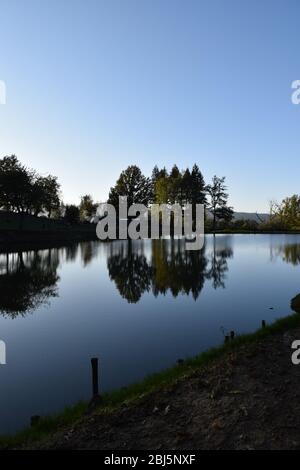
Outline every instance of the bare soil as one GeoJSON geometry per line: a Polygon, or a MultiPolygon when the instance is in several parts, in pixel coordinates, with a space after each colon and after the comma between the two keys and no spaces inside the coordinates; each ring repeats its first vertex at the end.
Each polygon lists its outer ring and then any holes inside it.
{"type": "Polygon", "coordinates": [[[38,448],[65,449],[142,450],[252,449],[300,449],[300,366],[293,365],[291,359],[291,344],[294,339],[300,339],[300,328],[283,334],[272,335],[254,344],[240,346],[236,351],[226,354],[222,358],[165,388],[151,393],[128,405],[124,405],[114,411],[104,412],[99,408],[92,414],[86,416],[72,428],[59,432],[38,448]]]}

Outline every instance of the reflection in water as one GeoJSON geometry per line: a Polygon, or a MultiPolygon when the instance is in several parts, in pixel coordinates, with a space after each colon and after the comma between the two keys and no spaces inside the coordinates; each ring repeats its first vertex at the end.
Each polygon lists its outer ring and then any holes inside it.
{"type": "Polygon", "coordinates": [[[216,242],[216,238],[214,238],[213,243],[213,249],[210,255],[210,267],[207,273],[207,278],[212,280],[212,284],[214,289],[221,288],[225,288],[225,282],[226,274],[228,270],[228,264],[227,259],[233,257],[233,249],[229,246],[217,246],[216,242]]]}
{"type": "MultiPolygon", "coordinates": [[[[79,400],[90,398],[90,383],[85,378],[89,357],[100,357],[103,362],[102,388],[103,392],[125,386],[141,379],[146,375],[172,366],[178,358],[188,358],[223,342],[222,325],[227,332],[233,330],[240,334],[256,331],[263,319],[270,324],[277,318],[288,314],[290,299],[300,292],[300,235],[255,235],[207,235],[203,251],[185,251],[179,241],[119,241],[104,243],[96,241],[75,243],[71,246],[47,249],[38,248],[7,254],[0,254],[0,338],[6,342],[10,349],[8,364],[1,369],[0,433],[14,432],[26,425],[33,414],[55,414],[58,410],[79,400]],[[34,314],[24,319],[10,319],[34,310],[34,314]],[[46,310],[42,307],[46,301],[52,307],[46,310]],[[274,262],[270,262],[270,251],[273,256],[274,262]]],[[[293,300],[292,308],[300,310],[300,296],[293,300]]]]}
{"type": "Polygon", "coordinates": [[[153,293],[156,298],[159,294],[166,294],[169,290],[175,298],[180,294],[192,295],[195,301],[200,294],[206,280],[212,280],[213,288],[225,287],[225,277],[228,270],[227,259],[234,255],[230,243],[230,238],[225,237],[219,242],[215,238],[211,247],[204,246],[203,250],[187,251],[183,242],[179,240],[155,240],[151,242],[151,255],[148,260],[144,252],[144,248],[142,244],[127,242],[120,242],[111,244],[107,263],[110,279],[114,281],[122,297],[132,304],[139,301],[143,293],[152,288],[153,293]]]}
{"type": "Polygon", "coordinates": [[[65,253],[66,261],[74,261],[76,260],[79,248],[79,244],[77,243],[73,243],[69,245],[68,245],[65,247],[64,248],[65,253]]]}
{"type": "Polygon", "coordinates": [[[296,266],[300,264],[300,244],[285,244],[277,247],[277,254],[281,256],[283,261],[285,261],[285,262],[293,265],[296,266]]]}
{"type": "Polygon", "coordinates": [[[56,272],[59,262],[56,248],[47,250],[23,252],[0,255],[0,313],[14,318],[19,315],[23,315],[27,312],[35,309],[41,304],[46,303],[49,298],[54,297],[58,295],[56,285],[59,279],[56,272]]]}
{"type": "MultiPolygon", "coordinates": [[[[82,267],[86,267],[102,252],[106,254],[109,277],[115,284],[121,296],[130,303],[137,303],[145,292],[152,291],[154,296],[165,295],[170,292],[174,298],[180,295],[191,295],[196,301],[207,281],[215,289],[224,288],[228,269],[228,259],[233,258],[233,237],[229,235],[218,237],[208,237],[203,250],[189,251],[185,250],[184,242],[177,240],[154,240],[145,243],[141,241],[118,241],[107,244],[95,241],[73,243],[63,247],[6,254],[0,254],[0,312],[13,318],[35,309],[40,305],[48,302],[50,298],[58,295],[57,285],[59,280],[57,269],[60,264],[76,261],[80,256],[82,263],[82,267]]],[[[300,245],[294,237],[286,243],[274,237],[274,241],[269,239],[271,261],[279,257],[285,262],[295,266],[300,265],[300,245]]]]}
{"type": "Polygon", "coordinates": [[[148,264],[142,248],[138,249],[134,246],[130,240],[129,242],[121,243],[111,244],[110,249],[110,254],[108,258],[107,263],[110,279],[114,280],[119,291],[122,297],[127,299],[129,303],[136,303],[144,292],[150,289],[152,274],[152,269],[148,264]]]}
{"type": "Polygon", "coordinates": [[[289,234],[291,235],[278,237],[270,235],[269,240],[270,260],[275,261],[279,258],[283,261],[294,266],[300,265],[300,250],[299,235],[293,234],[289,234]]]}
{"type": "Polygon", "coordinates": [[[152,264],[153,268],[152,287],[154,295],[165,294],[169,290],[175,298],[180,293],[187,294],[192,293],[195,300],[198,297],[203,287],[205,279],[207,262],[203,250],[199,251],[189,251],[185,250],[185,245],[179,240],[174,240],[170,242],[164,240],[152,241],[152,264]]]}

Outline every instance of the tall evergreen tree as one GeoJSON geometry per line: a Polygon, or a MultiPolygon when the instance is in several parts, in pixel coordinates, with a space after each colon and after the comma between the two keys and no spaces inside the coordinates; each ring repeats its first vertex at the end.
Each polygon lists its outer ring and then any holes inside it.
{"type": "Polygon", "coordinates": [[[171,172],[169,176],[169,202],[172,204],[176,203],[180,203],[181,183],[182,177],[180,172],[176,164],[172,167],[172,168],[171,172]]]}
{"type": "Polygon", "coordinates": [[[190,190],[191,198],[190,202],[193,204],[205,204],[207,203],[206,194],[206,188],[204,178],[199,168],[195,163],[194,165],[191,174],[191,188],[190,190]]]}
{"type": "Polygon", "coordinates": [[[158,179],[160,175],[160,171],[157,165],[155,165],[152,171],[151,179],[154,184],[157,179],[158,179]]]}
{"type": "Polygon", "coordinates": [[[169,178],[167,177],[162,176],[157,179],[157,180],[155,184],[155,191],[154,202],[158,204],[165,204],[169,203],[170,198],[169,195],[169,178]]]}
{"type": "Polygon", "coordinates": [[[181,192],[181,203],[184,204],[191,203],[191,196],[192,184],[191,173],[188,167],[184,172],[182,177],[181,192]]]}

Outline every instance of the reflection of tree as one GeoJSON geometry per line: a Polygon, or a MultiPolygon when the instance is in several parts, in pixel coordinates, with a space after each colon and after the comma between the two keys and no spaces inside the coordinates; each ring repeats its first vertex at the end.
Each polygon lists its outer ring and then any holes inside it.
{"type": "Polygon", "coordinates": [[[46,303],[49,298],[54,297],[58,295],[56,285],[59,279],[57,274],[58,260],[57,250],[50,249],[41,251],[20,252],[16,254],[1,255],[2,261],[1,265],[0,284],[0,313],[14,318],[19,315],[25,315],[26,313],[35,309],[41,304],[46,303]]]}
{"type": "Polygon", "coordinates": [[[169,291],[176,298],[179,294],[192,295],[194,299],[198,298],[204,286],[205,280],[211,279],[214,288],[225,287],[225,276],[228,269],[227,259],[233,256],[233,251],[230,244],[230,239],[223,239],[219,241],[214,238],[213,247],[210,254],[206,255],[207,249],[206,245],[202,250],[186,250],[183,240],[152,240],[151,245],[151,262],[148,262],[143,250],[143,242],[116,242],[111,244],[107,264],[110,278],[114,281],[122,297],[132,304],[138,302],[144,292],[149,291],[151,286],[154,295],[165,294],[169,291]]]}
{"type": "Polygon", "coordinates": [[[81,257],[83,264],[84,268],[85,267],[90,264],[94,257],[96,256],[97,252],[97,248],[99,247],[98,242],[92,241],[85,241],[87,242],[82,242],[80,243],[81,251],[81,257]]]}
{"type": "Polygon", "coordinates": [[[68,244],[65,248],[64,246],[66,261],[75,261],[77,256],[79,246],[80,245],[76,242],[68,244]]]}
{"type": "Polygon", "coordinates": [[[227,259],[233,257],[233,252],[231,246],[218,246],[216,241],[216,237],[214,237],[213,242],[213,248],[210,257],[210,267],[207,273],[207,278],[212,280],[212,284],[214,289],[221,288],[225,288],[225,280],[226,274],[228,270],[228,266],[227,259]]]}
{"type": "Polygon", "coordinates": [[[282,245],[278,247],[278,253],[282,256],[282,260],[286,262],[295,266],[300,264],[300,244],[294,243],[296,244],[288,244],[282,245]]]}
{"type": "Polygon", "coordinates": [[[151,267],[148,264],[145,255],[135,250],[131,241],[119,244],[118,249],[114,251],[114,243],[111,247],[111,253],[108,259],[107,264],[110,278],[114,281],[122,297],[127,299],[128,303],[134,303],[138,302],[144,292],[149,291],[151,283],[152,271],[151,267]]]}
{"type": "Polygon", "coordinates": [[[175,298],[180,293],[188,294],[191,292],[195,300],[198,297],[204,285],[205,279],[205,273],[207,261],[204,255],[204,250],[187,251],[183,242],[179,240],[156,240],[152,242],[152,263],[154,275],[153,278],[153,292],[156,297],[160,293],[165,294],[169,289],[175,298]]]}

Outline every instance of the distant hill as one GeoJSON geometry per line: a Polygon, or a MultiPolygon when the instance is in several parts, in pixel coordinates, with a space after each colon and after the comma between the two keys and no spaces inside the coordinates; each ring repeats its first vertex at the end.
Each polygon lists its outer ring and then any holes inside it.
{"type": "Polygon", "coordinates": [[[254,220],[259,222],[262,221],[267,221],[269,218],[269,214],[265,213],[259,213],[241,212],[234,212],[234,220],[254,220]]]}
{"type": "MultiPolygon", "coordinates": [[[[263,222],[268,220],[269,218],[269,214],[265,213],[260,213],[242,212],[234,212],[234,220],[254,220],[258,222],[263,222]]],[[[212,215],[210,211],[206,211],[206,214],[208,218],[212,218],[212,215]]]]}

